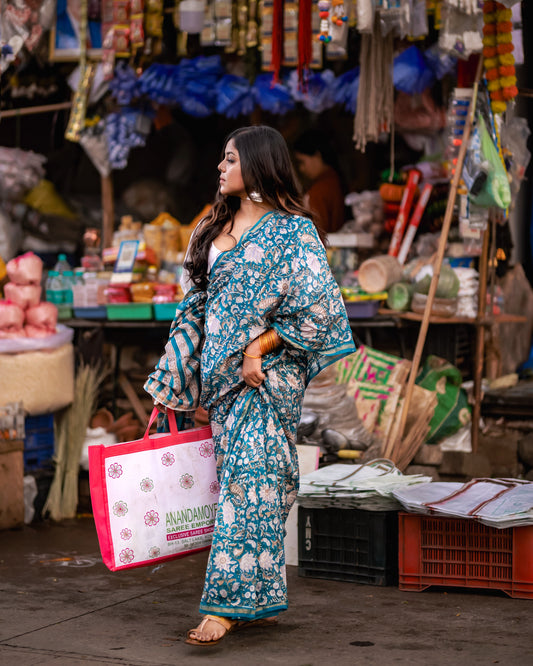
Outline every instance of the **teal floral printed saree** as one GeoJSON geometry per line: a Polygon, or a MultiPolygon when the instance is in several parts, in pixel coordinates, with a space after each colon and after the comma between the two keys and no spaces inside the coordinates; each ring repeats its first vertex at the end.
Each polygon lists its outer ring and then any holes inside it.
{"type": "Polygon", "coordinates": [[[274,211],[263,216],[240,240],[232,250],[220,254],[211,269],[206,293],[192,288],[178,308],[164,354],[144,387],[155,399],[170,408],[186,413],[200,404],[208,411],[216,450],[220,491],[216,523],[200,608],[201,613],[221,615],[234,619],[251,620],[272,616],[287,608],[284,544],[285,521],[298,492],[298,470],[296,432],[306,385],[321,369],[356,350],[340,292],[328,266],[326,253],[311,220],[274,211]],[[246,385],[242,378],[242,353],[249,343],[269,328],[274,328],[285,344],[263,358],[262,368],[266,378],[257,389],[246,385]]]}

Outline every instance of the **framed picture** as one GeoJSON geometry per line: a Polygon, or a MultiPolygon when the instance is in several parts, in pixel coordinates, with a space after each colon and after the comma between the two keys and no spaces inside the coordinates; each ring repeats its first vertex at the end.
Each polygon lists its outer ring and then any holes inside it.
{"type": "MultiPolygon", "coordinates": [[[[54,61],[77,61],[80,57],[80,39],[79,30],[81,6],[81,0],[57,0],[56,13],[53,25],[50,34],[50,59],[54,61]]],[[[88,6],[87,56],[92,59],[101,58],[103,38],[99,0],[87,0],[88,6]]]]}
{"type": "Polygon", "coordinates": [[[116,261],[114,267],[112,275],[110,279],[110,284],[125,283],[129,283],[132,281],[133,271],[138,250],[139,250],[139,240],[123,240],[120,244],[116,261]]]}

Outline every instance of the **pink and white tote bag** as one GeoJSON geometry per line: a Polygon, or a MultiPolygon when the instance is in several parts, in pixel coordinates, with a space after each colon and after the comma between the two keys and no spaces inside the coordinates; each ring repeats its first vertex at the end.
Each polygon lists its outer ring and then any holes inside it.
{"type": "Polygon", "coordinates": [[[148,565],[198,552],[210,547],[218,501],[219,489],[211,430],[209,426],[183,431],[177,431],[174,412],[169,409],[168,417],[171,433],[148,434],[157,413],[154,409],[144,437],[135,441],[108,446],[102,444],[89,446],[89,472],[92,506],[102,557],[105,564],[112,571],[148,565]]]}

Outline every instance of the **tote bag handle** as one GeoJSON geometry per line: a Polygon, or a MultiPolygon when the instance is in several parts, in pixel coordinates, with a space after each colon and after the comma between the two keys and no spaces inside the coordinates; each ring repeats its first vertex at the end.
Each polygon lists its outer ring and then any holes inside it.
{"type": "MultiPolygon", "coordinates": [[[[166,416],[167,414],[171,434],[177,436],[179,431],[177,426],[176,421],[175,411],[167,408],[166,416]]],[[[149,433],[150,429],[160,411],[155,407],[154,407],[150,417],[146,431],[143,440],[149,440],[149,433]]]]}

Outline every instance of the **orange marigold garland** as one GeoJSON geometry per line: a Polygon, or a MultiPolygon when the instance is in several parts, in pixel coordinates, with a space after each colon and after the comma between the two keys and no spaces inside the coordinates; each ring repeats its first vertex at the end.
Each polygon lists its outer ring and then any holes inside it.
{"type": "Polygon", "coordinates": [[[512,42],[512,10],[497,2],[491,0],[484,3],[483,10],[484,23],[483,34],[483,51],[485,74],[491,101],[491,107],[494,113],[503,113],[506,109],[508,102],[516,97],[518,93],[516,82],[515,62],[513,53],[514,49],[512,42]]]}

